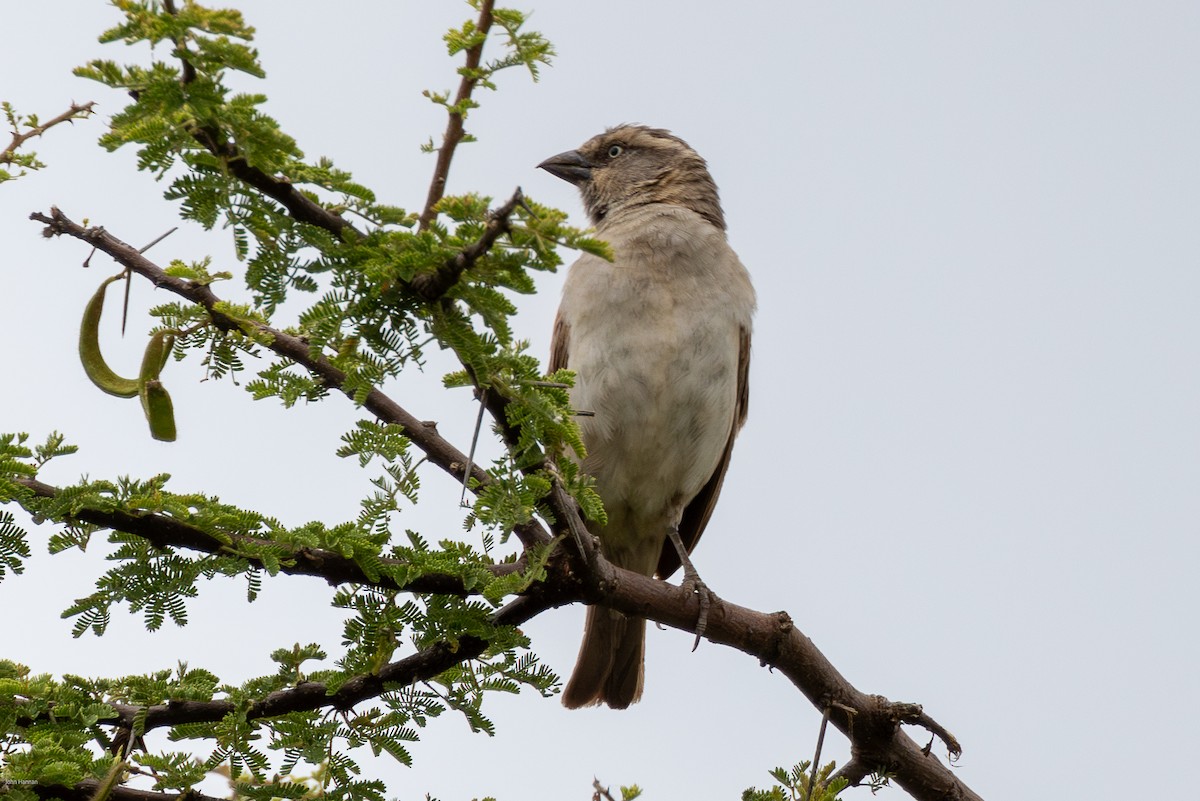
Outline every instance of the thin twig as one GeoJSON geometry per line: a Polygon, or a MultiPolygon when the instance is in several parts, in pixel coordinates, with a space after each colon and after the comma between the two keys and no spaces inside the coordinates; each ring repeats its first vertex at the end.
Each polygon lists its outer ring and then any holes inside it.
{"type": "Polygon", "coordinates": [[[414,277],[411,284],[411,290],[426,301],[433,302],[443,297],[448,290],[457,283],[462,274],[493,247],[501,235],[509,233],[511,229],[511,217],[517,207],[523,203],[522,190],[518,187],[508,201],[492,211],[485,229],[480,238],[447,261],[433,273],[423,273],[414,277]]]}
{"type": "Polygon", "coordinates": [[[179,229],[176,225],[157,237],[149,243],[138,250],[139,253],[143,254],[179,229]]]}
{"type": "Polygon", "coordinates": [[[554,470],[553,474],[550,497],[554,508],[566,518],[566,523],[576,546],[585,566],[594,566],[596,549],[591,533],[583,526],[580,516],[577,511],[577,504],[563,489],[560,478],[554,470]]]}
{"type": "Polygon", "coordinates": [[[25,132],[13,130],[11,143],[0,153],[0,164],[10,164],[14,160],[16,151],[22,145],[31,138],[39,137],[51,128],[64,122],[73,121],[77,118],[85,118],[93,113],[94,100],[83,104],[72,103],[67,111],[44,123],[31,127],[25,132]]]}
{"type": "Polygon", "coordinates": [[[488,389],[485,385],[480,391],[480,402],[468,456],[467,466],[464,472],[460,505],[464,503],[466,493],[468,489],[468,481],[482,425],[483,418],[486,407],[486,398],[488,389]]]}
{"type": "MultiPolygon", "coordinates": [[[[926,729],[935,737],[943,742],[947,749],[948,755],[952,762],[961,757],[962,747],[953,734],[926,713],[919,704],[905,703],[893,703],[892,712],[896,719],[903,723],[919,726],[926,729]]],[[[926,752],[930,749],[927,745],[926,752]]]]}
{"type": "Polygon", "coordinates": [[[825,735],[830,716],[831,706],[826,706],[823,712],[820,728],[814,756],[811,767],[809,786],[805,801],[810,801],[815,787],[825,735]]]}
{"type": "Polygon", "coordinates": [[[133,274],[127,269],[124,274],[125,278],[125,284],[123,297],[121,323],[121,335],[123,338],[126,332],[133,274]]]}
{"type": "MultiPolygon", "coordinates": [[[[125,276],[126,280],[122,313],[121,330],[121,334],[123,337],[126,331],[126,327],[132,281],[132,273],[127,270],[125,276]]],[[[179,229],[177,225],[159,236],[138,250],[140,254],[144,253],[179,229]]]]}
{"type": "Polygon", "coordinates": [[[593,787],[594,791],[593,796],[593,801],[614,801],[613,797],[610,792],[609,788],[603,787],[600,783],[598,779],[594,777],[593,782],[593,787]]]}
{"type": "Polygon", "coordinates": [[[464,119],[467,113],[465,108],[478,82],[478,72],[484,44],[493,21],[493,0],[481,0],[479,17],[475,27],[480,38],[479,43],[467,49],[464,67],[460,72],[462,79],[453,103],[448,110],[448,123],[443,136],[425,206],[419,218],[419,230],[425,231],[436,215],[435,208],[444,195],[450,167],[457,145],[465,138],[464,119]]]}

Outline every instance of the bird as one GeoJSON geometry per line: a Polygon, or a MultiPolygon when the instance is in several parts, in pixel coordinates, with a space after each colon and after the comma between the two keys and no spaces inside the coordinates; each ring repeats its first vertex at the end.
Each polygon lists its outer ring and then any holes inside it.
{"type": "MultiPolygon", "coordinates": [[[[549,370],[568,368],[576,374],[570,393],[572,408],[589,413],[578,418],[586,453],[580,468],[592,477],[607,514],[607,524],[588,523],[604,557],[616,566],[665,580],[683,565],[685,587],[702,592],[702,611],[709,595],[688,557],[708,523],[729,466],[733,443],[747,417],[750,346],[756,297],[748,272],[728,243],[724,213],[706,162],[682,139],[661,128],[623,123],[593,137],[578,148],[549,158],[537,166],[577,187],[597,237],[610,244],[612,261],[585,252],[569,269],[553,330],[549,370]]],[[[560,699],[568,709],[602,704],[621,710],[640,700],[644,681],[645,619],[589,605],[579,657],[560,699]]]]}

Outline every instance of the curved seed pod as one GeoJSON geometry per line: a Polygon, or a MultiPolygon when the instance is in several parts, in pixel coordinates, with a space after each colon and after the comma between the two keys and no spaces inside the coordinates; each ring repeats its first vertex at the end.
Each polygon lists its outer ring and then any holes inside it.
{"type": "Polygon", "coordinates": [[[168,392],[159,380],[151,379],[141,383],[140,396],[142,404],[150,429],[151,436],[157,440],[169,442],[176,440],[176,427],[172,401],[168,392]]]}
{"type": "Polygon", "coordinates": [[[85,308],[80,330],[79,343],[79,355],[86,374],[97,387],[108,394],[124,398],[131,398],[138,395],[140,381],[121,377],[110,368],[102,356],[99,344],[99,328],[107,286],[114,281],[122,278],[122,274],[108,278],[102,283],[85,308]]]}
{"type": "Polygon", "coordinates": [[[161,372],[169,357],[175,341],[174,331],[165,330],[154,333],[151,337],[144,352],[138,381],[143,382],[158,379],[161,372]]]}
{"type": "Polygon", "coordinates": [[[176,333],[172,331],[170,332],[165,332],[163,349],[159,371],[163,369],[167,363],[173,350],[176,339],[176,333]]]}
{"type": "Polygon", "coordinates": [[[176,440],[176,428],[172,401],[167,391],[159,380],[159,376],[174,345],[175,331],[163,330],[152,335],[145,350],[138,381],[140,398],[150,429],[153,439],[170,442],[176,440]]]}

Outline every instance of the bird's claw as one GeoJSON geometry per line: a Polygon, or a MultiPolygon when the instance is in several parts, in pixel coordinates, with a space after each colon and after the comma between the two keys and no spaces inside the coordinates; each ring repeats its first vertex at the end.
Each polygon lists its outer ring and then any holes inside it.
{"type": "Polygon", "coordinates": [[[712,600],[715,596],[702,580],[691,561],[686,548],[682,542],[677,526],[672,526],[668,532],[668,538],[676,549],[684,575],[680,585],[683,590],[689,594],[698,595],[700,606],[695,632],[695,639],[692,650],[696,650],[707,627],[708,613],[712,600]]]}
{"type": "Polygon", "coordinates": [[[690,577],[686,575],[680,587],[690,594],[694,594],[698,596],[700,608],[695,630],[695,638],[692,651],[696,651],[707,628],[708,614],[714,595],[700,578],[698,574],[693,573],[690,577]]]}

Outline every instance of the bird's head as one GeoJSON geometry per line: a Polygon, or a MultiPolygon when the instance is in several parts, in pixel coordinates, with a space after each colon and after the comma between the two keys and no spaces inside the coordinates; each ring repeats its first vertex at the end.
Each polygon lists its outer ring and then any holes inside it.
{"type": "Polygon", "coordinates": [[[658,203],[684,207],[692,210],[722,230],[726,228],[716,186],[708,171],[705,161],[684,141],[665,130],[636,125],[620,125],[594,137],[577,149],[555,155],[537,166],[575,185],[580,189],[586,210],[595,225],[624,209],[658,203]]]}

